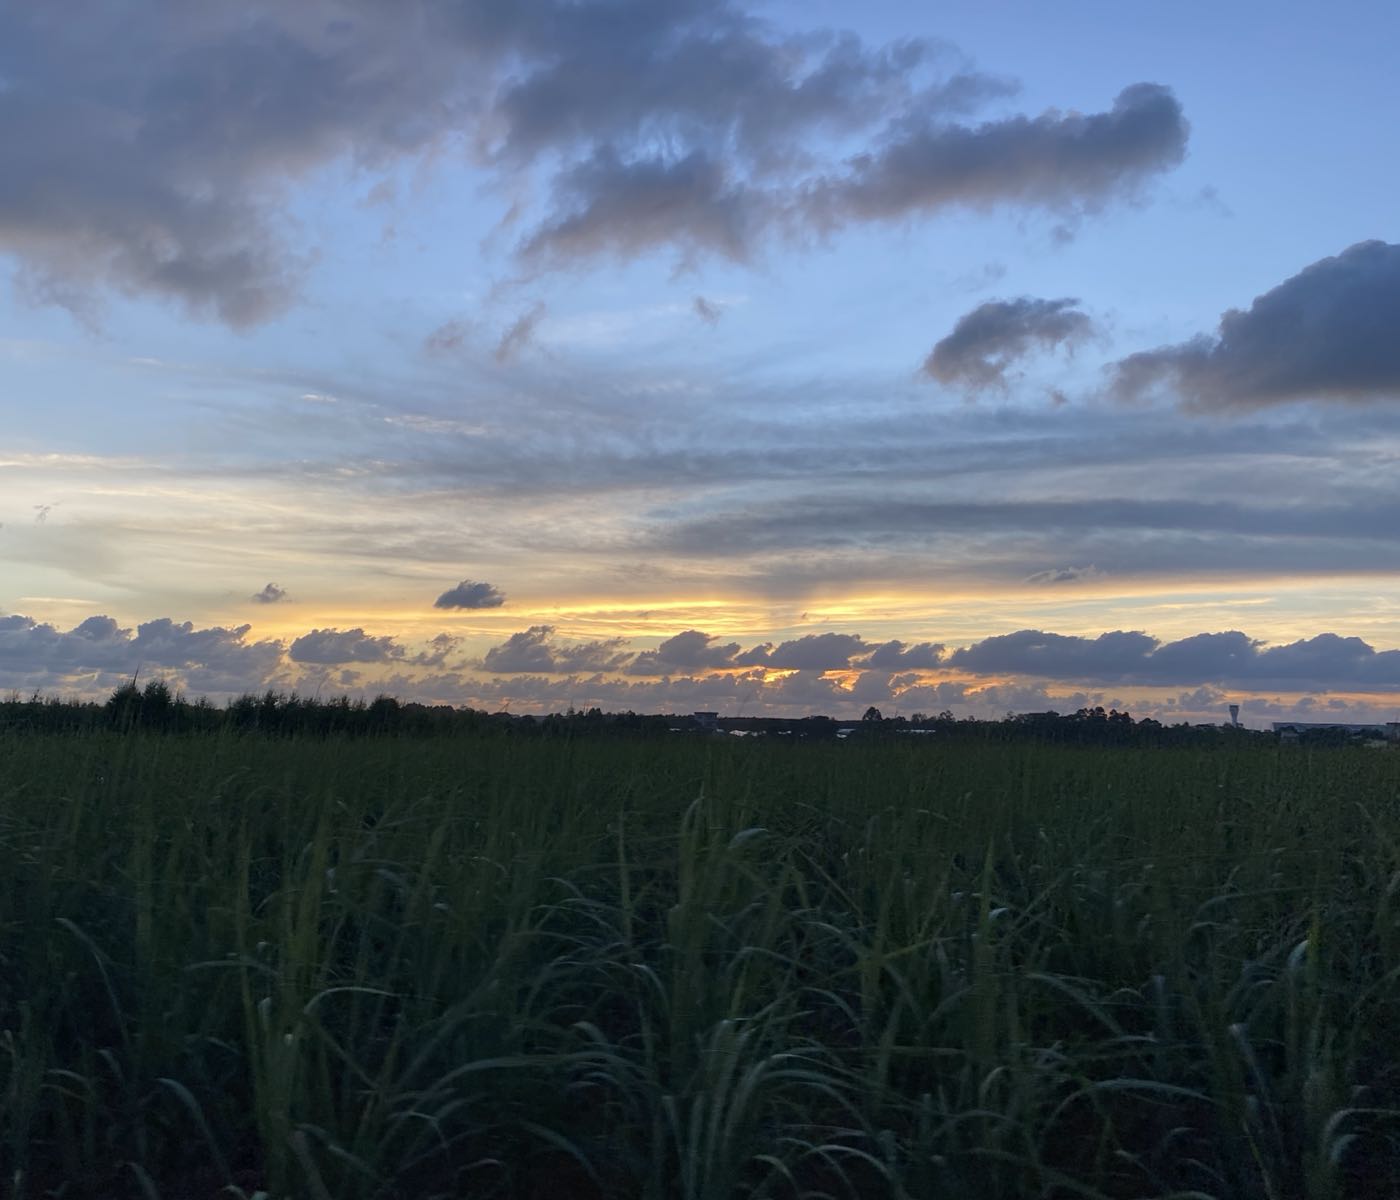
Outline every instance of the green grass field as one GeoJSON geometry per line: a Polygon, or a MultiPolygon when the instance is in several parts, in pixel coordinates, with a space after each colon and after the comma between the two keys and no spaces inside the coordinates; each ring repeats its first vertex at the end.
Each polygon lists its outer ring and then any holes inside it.
{"type": "Polygon", "coordinates": [[[1347,1198],[1400,1196],[1400,754],[1356,749],[1079,750],[1032,745],[797,744],[731,740],[359,739],[4,734],[0,744],[0,1194],[9,1197],[582,1197],[1088,1197],[1347,1198]]]}

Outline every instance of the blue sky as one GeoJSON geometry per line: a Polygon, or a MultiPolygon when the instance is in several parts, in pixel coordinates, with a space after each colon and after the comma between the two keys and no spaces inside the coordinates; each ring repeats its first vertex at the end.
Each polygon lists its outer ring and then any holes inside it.
{"type": "Polygon", "coordinates": [[[1262,6],[999,5],[451,2],[398,6],[321,0],[301,6],[135,3],[121,21],[95,1],[61,22],[38,8],[0,14],[0,139],[12,168],[0,194],[0,392],[0,687],[98,695],[137,666],[213,696],[274,685],[539,710],[592,701],[609,707],[843,712],[865,706],[986,711],[1113,701],[1169,717],[1212,718],[1233,697],[1253,720],[1316,710],[1389,715],[1400,683],[1396,463],[1400,450],[1400,255],[1392,124],[1400,90],[1389,60],[1400,20],[1392,5],[1262,6]],[[1165,654],[1153,665],[1113,631],[1145,631],[1165,654]],[[434,604],[462,582],[488,584],[468,608],[434,604]]]}

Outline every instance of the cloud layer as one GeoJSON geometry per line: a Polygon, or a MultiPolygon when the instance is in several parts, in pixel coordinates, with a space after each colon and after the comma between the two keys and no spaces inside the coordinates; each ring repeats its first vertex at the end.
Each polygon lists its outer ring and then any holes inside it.
{"type": "Polygon", "coordinates": [[[1115,631],[1089,637],[1026,629],[951,648],[932,642],[871,641],[853,633],[830,631],[747,647],[691,628],[640,651],[625,638],[570,639],[544,624],[516,632],[478,658],[468,656],[459,637],[442,633],[416,650],[390,636],[369,634],[363,629],[315,629],[289,641],[249,640],[249,626],[203,628],[162,617],[127,629],[105,615],[88,618],[67,631],[23,616],[0,617],[0,687],[101,696],[132,675],[166,677],[191,693],[223,696],[268,688],[397,693],[403,698],[460,704],[542,707],[595,702],[640,711],[674,711],[697,707],[744,707],[750,711],[847,713],[854,707],[897,704],[904,712],[952,707],[984,713],[1106,702],[1160,714],[1212,712],[1231,694],[1256,715],[1305,717],[1312,712],[1375,709],[1329,693],[1400,696],[1400,650],[1378,650],[1362,639],[1327,633],[1269,646],[1238,631],[1210,632],[1164,642],[1140,631],[1115,631]],[[1305,696],[1283,703],[1268,692],[1305,696]]]}

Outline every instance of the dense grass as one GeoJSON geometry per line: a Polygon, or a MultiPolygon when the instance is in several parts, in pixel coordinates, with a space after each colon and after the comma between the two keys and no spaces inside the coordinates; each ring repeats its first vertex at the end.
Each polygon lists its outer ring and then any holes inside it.
{"type": "Polygon", "coordinates": [[[359,1198],[501,1196],[719,1199],[724,1196],[1390,1198],[1400,1186],[1400,754],[1355,749],[1081,750],[1040,746],[792,745],[678,738],[660,741],[343,741],[0,734],[0,1196],[359,1198]]]}

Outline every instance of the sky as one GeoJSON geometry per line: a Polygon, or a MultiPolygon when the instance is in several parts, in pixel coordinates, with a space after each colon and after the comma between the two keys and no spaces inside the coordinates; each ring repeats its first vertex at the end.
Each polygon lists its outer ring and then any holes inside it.
{"type": "Polygon", "coordinates": [[[1099,704],[1169,721],[1216,721],[1239,702],[1243,721],[1400,719],[1400,161],[1393,152],[1400,10],[1388,3],[1147,5],[700,0],[247,0],[77,0],[0,10],[0,691],[100,698],[133,674],[216,699],[269,689],[537,712],[589,707],[654,712],[996,715],[1099,704]]]}

